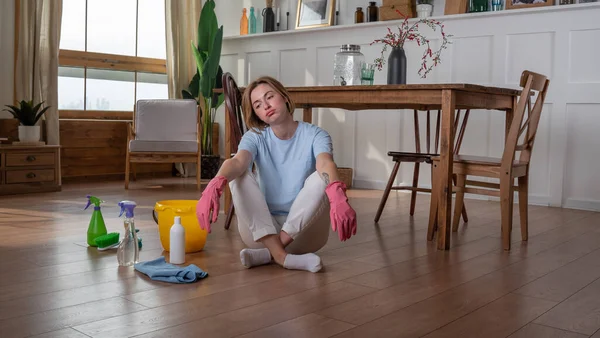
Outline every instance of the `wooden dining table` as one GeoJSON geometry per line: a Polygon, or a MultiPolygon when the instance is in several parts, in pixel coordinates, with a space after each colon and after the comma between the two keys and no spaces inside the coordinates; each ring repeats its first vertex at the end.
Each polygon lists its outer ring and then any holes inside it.
{"type": "MultiPolygon", "coordinates": [[[[286,87],[297,108],[303,109],[303,121],[312,123],[313,108],[338,108],[352,111],[389,109],[401,112],[405,109],[434,110],[441,110],[441,124],[439,150],[441,175],[434,177],[439,182],[437,191],[432,191],[431,198],[438,198],[437,227],[437,249],[446,250],[450,249],[451,210],[452,202],[453,152],[455,132],[454,121],[456,109],[479,109],[496,110],[505,112],[505,136],[508,131],[513,115],[513,111],[516,107],[519,90],[471,84],[453,83],[446,84],[371,85],[343,86],[316,86],[286,87]]],[[[225,113],[225,151],[227,158],[231,154],[229,114],[225,113]]],[[[229,209],[231,198],[228,188],[225,193],[225,210],[229,209]]]]}

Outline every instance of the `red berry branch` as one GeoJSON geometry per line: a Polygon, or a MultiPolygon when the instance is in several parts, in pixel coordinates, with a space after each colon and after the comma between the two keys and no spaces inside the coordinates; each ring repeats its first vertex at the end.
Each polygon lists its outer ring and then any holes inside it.
{"type": "Polygon", "coordinates": [[[418,46],[426,47],[421,60],[421,65],[418,72],[421,77],[425,78],[430,71],[441,62],[441,54],[443,50],[447,48],[447,45],[452,43],[447,39],[453,36],[444,32],[444,25],[435,20],[424,18],[417,21],[409,26],[408,17],[403,15],[399,10],[395,10],[404,20],[398,28],[398,33],[393,32],[389,27],[388,32],[383,39],[375,39],[370,45],[377,43],[384,44],[381,52],[381,56],[373,60],[377,66],[378,70],[382,70],[382,68],[385,63],[384,54],[389,46],[393,48],[403,48],[407,41],[411,41],[416,42],[418,46]],[[419,24],[425,24],[435,32],[438,26],[441,32],[442,40],[440,47],[437,51],[432,51],[430,44],[430,40],[425,37],[419,30],[419,24]]]}

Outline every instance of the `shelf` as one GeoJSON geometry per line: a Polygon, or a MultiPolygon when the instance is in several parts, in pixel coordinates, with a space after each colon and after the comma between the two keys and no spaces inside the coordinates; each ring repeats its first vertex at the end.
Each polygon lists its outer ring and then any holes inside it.
{"type": "MultiPolygon", "coordinates": [[[[591,8],[600,7],[600,2],[591,3],[564,5],[557,5],[532,8],[516,9],[475,13],[467,13],[451,15],[433,16],[429,18],[440,21],[461,20],[475,18],[480,18],[506,16],[524,15],[536,13],[541,13],[561,11],[580,10],[591,8]]],[[[250,39],[257,39],[265,37],[272,37],[285,35],[302,34],[309,34],[319,32],[354,29],[360,29],[366,27],[373,27],[393,25],[403,20],[401,19],[397,20],[381,21],[356,24],[352,24],[313,28],[271,32],[265,33],[242,35],[225,36],[222,40],[227,41],[250,39]]],[[[408,22],[416,22],[419,18],[411,18],[408,22]]]]}

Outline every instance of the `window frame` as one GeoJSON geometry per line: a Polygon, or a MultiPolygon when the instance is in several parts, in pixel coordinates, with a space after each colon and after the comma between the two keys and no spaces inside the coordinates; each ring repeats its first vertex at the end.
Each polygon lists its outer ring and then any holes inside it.
{"type": "MultiPolygon", "coordinates": [[[[138,73],[167,74],[167,70],[166,59],[161,59],[145,57],[103,53],[63,49],[59,49],[59,67],[64,67],[81,68],[84,72],[84,82],[83,86],[84,92],[84,105],[82,110],[58,109],[59,119],[99,119],[122,120],[132,120],[134,107],[137,100],[137,87],[138,73]],[[87,103],[86,98],[87,72],[88,68],[107,70],[129,71],[134,73],[134,98],[131,111],[86,110],[87,103]]],[[[138,52],[137,44],[139,36],[138,32],[139,0],[136,0],[136,14],[135,18],[136,24],[136,55],[138,52]]],[[[85,0],[85,49],[87,49],[88,2],[85,0]]]]}

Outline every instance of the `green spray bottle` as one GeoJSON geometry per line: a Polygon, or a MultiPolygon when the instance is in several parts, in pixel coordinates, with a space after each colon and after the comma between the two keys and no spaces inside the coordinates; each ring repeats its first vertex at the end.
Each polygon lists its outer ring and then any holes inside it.
{"type": "Polygon", "coordinates": [[[94,204],[94,208],[87,232],[87,242],[89,246],[96,247],[95,238],[107,234],[107,230],[105,224],[101,211],[100,204],[104,202],[96,197],[87,194],[88,202],[84,210],[85,210],[92,204],[94,204]]]}

